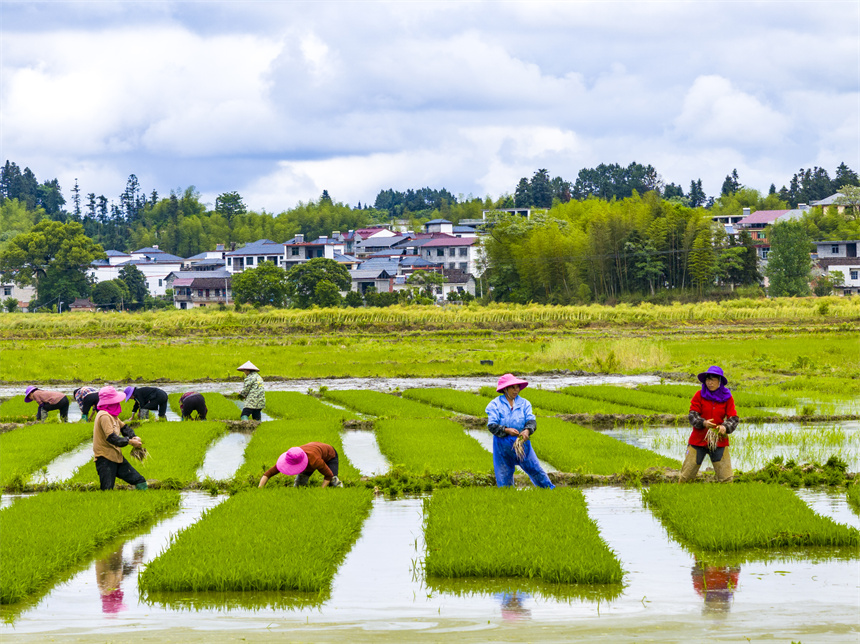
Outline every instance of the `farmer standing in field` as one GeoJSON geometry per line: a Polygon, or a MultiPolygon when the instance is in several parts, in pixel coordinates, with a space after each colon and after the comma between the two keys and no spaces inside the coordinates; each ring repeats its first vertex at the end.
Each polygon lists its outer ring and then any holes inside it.
{"type": "Polygon", "coordinates": [[[248,361],[236,369],[244,373],[244,379],[243,388],[238,397],[245,402],[241,414],[241,420],[245,421],[251,419],[261,421],[261,412],[265,405],[265,396],[264,383],[259,373],[259,369],[249,361],[248,361]]]}
{"type": "Polygon", "coordinates": [[[264,487],[270,478],[280,473],[288,476],[295,475],[294,487],[307,486],[311,476],[315,471],[319,471],[324,479],[321,487],[343,487],[343,483],[338,478],[338,454],[333,446],[318,442],[312,442],[301,446],[292,447],[279,457],[275,466],[269,469],[262,477],[259,484],[260,488],[264,487]]]}
{"type": "Polygon", "coordinates": [[[515,469],[518,464],[526,473],[535,485],[551,489],[555,487],[541,467],[529,440],[536,430],[536,419],[529,401],[519,396],[519,392],[528,386],[528,382],[517,378],[510,373],[502,376],[497,382],[497,390],[501,395],[490,402],[486,408],[488,419],[488,429],[494,435],[493,444],[493,460],[497,487],[513,486],[515,469]]]}
{"type": "Polygon", "coordinates": [[[134,405],[132,411],[132,419],[136,412],[141,420],[147,419],[150,411],[158,410],[158,415],[159,419],[166,419],[166,412],[168,404],[168,394],[161,389],[154,387],[142,387],[128,386],[124,391],[127,400],[134,400],[134,405]]]}
{"type": "Polygon", "coordinates": [[[191,414],[196,411],[199,420],[206,420],[208,411],[205,399],[202,394],[194,392],[187,392],[181,396],[179,402],[182,420],[191,419],[191,414]]]}
{"type": "Polygon", "coordinates": [[[95,466],[99,477],[101,490],[112,490],[117,477],[140,490],[148,489],[146,479],[131,466],[122,454],[121,448],[130,444],[136,448],[141,447],[142,441],[131,428],[118,419],[122,410],[121,403],[126,400],[125,394],[118,392],[113,386],[106,386],[99,390],[98,412],[95,417],[93,435],[93,449],[95,466]]]}
{"type": "Polygon", "coordinates": [[[707,371],[698,374],[698,379],[702,384],[701,390],[695,393],[690,405],[689,418],[692,428],[680,475],[679,482],[687,482],[695,478],[706,455],[710,458],[713,465],[715,476],[718,482],[731,482],[733,475],[728,447],[729,443],[728,435],[736,429],[739,421],[731,391],[726,388],[727,380],[719,366],[710,366],[707,371]]]}
{"type": "Polygon", "coordinates": [[[65,393],[54,391],[44,390],[34,386],[28,386],[25,391],[24,402],[27,403],[34,401],[38,403],[36,418],[38,420],[43,420],[47,419],[48,413],[54,410],[59,410],[61,422],[68,422],[68,417],[69,401],[65,393]]]}
{"type": "Polygon", "coordinates": [[[80,409],[82,421],[89,421],[89,415],[91,410],[97,413],[96,407],[98,402],[98,389],[94,387],[85,386],[77,388],[73,392],[73,396],[80,409]]]}

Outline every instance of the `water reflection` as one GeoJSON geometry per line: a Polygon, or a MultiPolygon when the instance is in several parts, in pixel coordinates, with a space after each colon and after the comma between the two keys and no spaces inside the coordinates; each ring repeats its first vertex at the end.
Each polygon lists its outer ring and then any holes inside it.
{"type": "Polygon", "coordinates": [[[738,582],[741,569],[740,565],[722,565],[707,563],[696,558],[691,570],[693,586],[697,594],[704,599],[703,614],[728,613],[732,607],[734,593],[738,587],[738,582]]]}
{"type": "Polygon", "coordinates": [[[523,621],[531,619],[531,610],[525,606],[525,601],[530,598],[530,595],[524,593],[514,592],[512,593],[501,593],[496,595],[501,604],[501,614],[503,619],[509,621],[523,621]]]}
{"type": "Polygon", "coordinates": [[[102,605],[102,612],[106,614],[115,614],[128,609],[124,601],[124,594],[122,588],[122,580],[134,571],[144,560],[145,547],[143,543],[138,543],[133,549],[131,560],[126,560],[123,555],[126,544],[121,545],[118,549],[106,557],[96,561],[94,567],[102,605]]]}

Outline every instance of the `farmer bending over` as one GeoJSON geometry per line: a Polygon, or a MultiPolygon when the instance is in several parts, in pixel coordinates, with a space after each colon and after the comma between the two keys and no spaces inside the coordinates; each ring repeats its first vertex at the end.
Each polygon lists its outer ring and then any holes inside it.
{"type": "Polygon", "coordinates": [[[96,469],[99,477],[101,490],[112,490],[117,477],[140,490],[148,489],[146,479],[131,466],[121,452],[121,448],[130,444],[134,447],[141,447],[142,442],[132,429],[118,419],[122,410],[121,403],[126,399],[125,394],[118,392],[113,386],[106,386],[99,390],[98,412],[95,418],[93,436],[93,450],[96,469]]]}
{"type": "Polygon", "coordinates": [[[343,487],[343,483],[338,478],[338,454],[334,447],[324,443],[312,442],[301,446],[290,448],[278,458],[276,465],[269,469],[262,477],[259,484],[260,488],[264,487],[270,478],[279,473],[289,476],[296,475],[294,482],[294,487],[307,486],[311,475],[316,471],[320,472],[324,478],[322,487],[343,487]]]}
{"type": "Polygon", "coordinates": [[[126,400],[134,400],[134,405],[132,411],[132,419],[136,412],[141,420],[147,419],[150,411],[158,410],[158,415],[159,419],[166,419],[166,412],[168,404],[168,394],[164,391],[155,387],[140,387],[130,386],[125,389],[126,400]]]}
{"type": "Polygon", "coordinates": [[[202,394],[194,392],[187,392],[181,396],[179,402],[182,420],[191,419],[191,414],[196,411],[199,420],[206,420],[208,412],[205,399],[202,394]]]}
{"type": "Polygon", "coordinates": [[[94,417],[97,412],[97,405],[99,401],[98,392],[98,388],[87,386],[76,388],[73,392],[73,396],[81,411],[81,421],[90,421],[89,415],[91,410],[94,417]]]}
{"type": "Polygon", "coordinates": [[[69,401],[66,395],[61,392],[45,390],[43,390],[35,386],[28,386],[25,391],[24,402],[28,403],[36,400],[38,404],[36,420],[46,420],[49,412],[55,410],[59,410],[61,422],[68,422],[68,415],[69,401]]]}

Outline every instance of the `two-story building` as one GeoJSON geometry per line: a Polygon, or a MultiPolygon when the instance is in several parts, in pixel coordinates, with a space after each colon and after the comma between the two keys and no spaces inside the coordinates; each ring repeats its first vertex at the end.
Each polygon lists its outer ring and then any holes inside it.
{"type": "Polygon", "coordinates": [[[167,288],[173,289],[173,299],[175,307],[181,309],[187,309],[224,304],[231,304],[232,298],[231,274],[225,269],[209,271],[180,271],[172,272],[166,279],[167,288]]]}
{"type": "Polygon", "coordinates": [[[840,272],[844,279],[843,284],[836,289],[844,295],[860,294],[860,259],[857,254],[858,240],[849,240],[847,241],[826,241],[816,242],[817,250],[817,265],[825,276],[832,277],[834,272],[840,272]]]}
{"type": "Polygon", "coordinates": [[[96,283],[119,278],[121,270],[125,267],[132,265],[142,272],[146,280],[149,293],[153,296],[161,296],[165,294],[166,288],[165,280],[168,274],[181,269],[184,259],[160,250],[157,246],[138,249],[129,254],[113,250],[106,251],[107,260],[97,260],[92,263],[88,272],[94,279],[96,283]]]}
{"type": "Polygon", "coordinates": [[[267,239],[261,239],[254,242],[247,244],[242,248],[225,252],[226,270],[232,274],[243,272],[247,268],[255,268],[264,262],[268,261],[278,266],[282,266],[284,257],[284,244],[267,239]]]}
{"type": "Polygon", "coordinates": [[[458,269],[476,276],[477,272],[479,245],[474,237],[436,237],[421,245],[421,256],[428,261],[441,264],[448,269],[458,269]]]}
{"type": "MultiPolygon", "coordinates": [[[[305,242],[303,234],[298,234],[292,239],[284,243],[284,258],[283,263],[286,268],[317,258],[327,258],[337,261],[341,258],[345,258],[346,250],[346,243],[334,237],[321,237],[312,242],[305,242]]],[[[352,264],[353,260],[345,262],[352,264]]]]}

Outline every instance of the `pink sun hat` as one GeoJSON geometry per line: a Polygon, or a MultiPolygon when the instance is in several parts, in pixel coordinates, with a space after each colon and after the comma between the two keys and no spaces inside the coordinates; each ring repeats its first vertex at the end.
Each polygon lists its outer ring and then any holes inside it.
{"type": "Polygon", "coordinates": [[[113,386],[107,386],[100,388],[98,393],[99,399],[99,405],[110,405],[124,402],[126,398],[125,394],[116,390],[113,386]]]}
{"type": "Polygon", "coordinates": [[[497,386],[497,392],[501,393],[506,388],[512,385],[520,385],[522,390],[528,386],[527,381],[516,378],[513,374],[507,373],[499,378],[497,386]]]}
{"type": "Polygon", "coordinates": [[[278,471],[285,475],[295,475],[301,473],[306,469],[308,462],[308,455],[299,447],[292,447],[280,456],[276,464],[278,471]]]}

